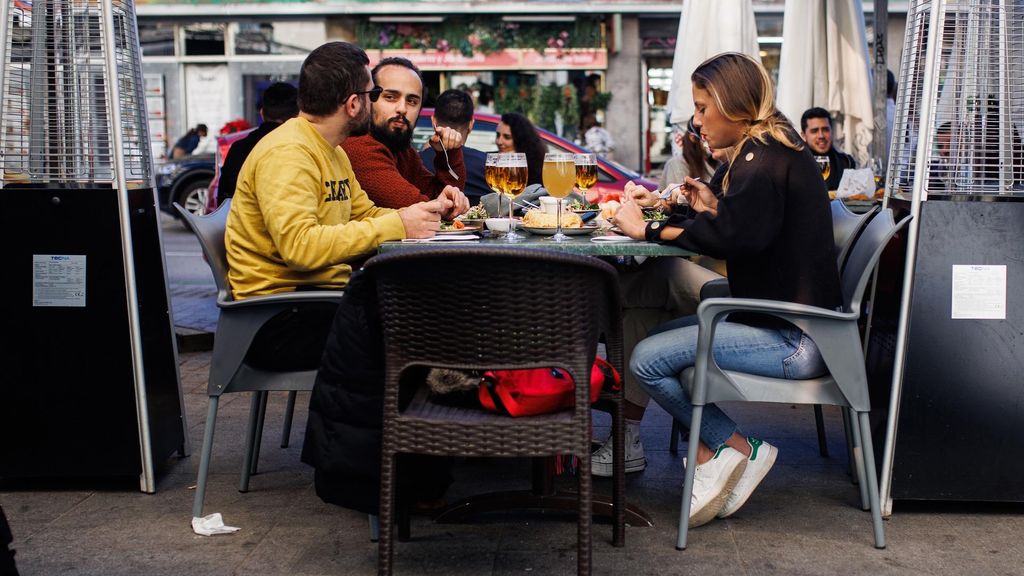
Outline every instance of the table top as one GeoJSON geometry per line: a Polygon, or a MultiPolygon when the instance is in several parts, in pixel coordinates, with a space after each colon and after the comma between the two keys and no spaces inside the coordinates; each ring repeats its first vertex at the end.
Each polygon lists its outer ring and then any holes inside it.
{"type": "Polygon", "coordinates": [[[380,245],[379,252],[384,253],[399,250],[444,246],[449,247],[482,245],[515,247],[525,249],[544,249],[593,256],[690,256],[695,254],[677,246],[640,241],[620,242],[591,242],[591,236],[572,236],[570,241],[554,242],[547,236],[534,235],[524,231],[520,233],[526,238],[516,243],[507,243],[503,237],[493,237],[490,232],[484,232],[480,240],[470,241],[453,241],[405,242],[397,241],[385,242],[380,245]]]}

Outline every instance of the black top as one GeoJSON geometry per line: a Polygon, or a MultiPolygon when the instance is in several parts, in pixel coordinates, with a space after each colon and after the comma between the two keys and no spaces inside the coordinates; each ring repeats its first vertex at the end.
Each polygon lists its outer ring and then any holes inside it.
{"type": "Polygon", "coordinates": [[[233,143],[230,148],[221,168],[217,194],[219,202],[232,197],[236,189],[238,175],[246,159],[258,142],[282,123],[278,122],[265,121],[256,129],[249,133],[246,137],[233,143]]]}
{"type": "Polygon", "coordinates": [[[829,176],[825,181],[827,186],[827,190],[837,190],[842,177],[843,172],[847,169],[856,169],[856,164],[855,160],[851,155],[840,152],[833,147],[829,149],[828,155],[830,163],[830,172],[829,176]]]}
{"type": "Polygon", "coordinates": [[[834,252],[831,213],[828,197],[821,174],[809,150],[795,151],[772,139],[766,144],[748,141],[733,161],[728,189],[719,201],[717,214],[673,215],[666,224],[685,229],[674,243],[686,249],[727,261],[729,286],[733,297],[770,299],[811,305],[832,309],[841,305],[841,292],[834,252]]]}
{"type": "MultiPolygon", "coordinates": [[[[486,154],[479,150],[463,146],[463,157],[466,173],[466,181],[464,186],[460,186],[472,205],[477,205],[481,196],[494,192],[487,185],[484,178],[484,171],[486,160],[486,154]]],[[[434,164],[435,152],[432,148],[428,147],[420,152],[420,156],[426,169],[432,173],[435,172],[434,164]]]]}

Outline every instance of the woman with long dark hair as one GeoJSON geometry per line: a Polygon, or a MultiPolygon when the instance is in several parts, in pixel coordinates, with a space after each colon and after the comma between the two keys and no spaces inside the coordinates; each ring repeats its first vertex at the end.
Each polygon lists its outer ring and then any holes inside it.
{"type": "MultiPolygon", "coordinates": [[[[687,176],[685,194],[694,213],[672,217],[666,222],[644,224],[640,207],[629,197],[613,219],[630,237],[674,244],[698,253],[726,259],[731,293],[733,297],[771,299],[832,309],[841,304],[839,278],[834,255],[829,199],[813,157],[787,119],[776,109],[770,77],[760,64],[743,54],[723,53],[704,62],[691,75],[696,125],[712,149],[730,148],[728,167],[721,184],[720,197],[707,185],[687,176]]],[[[777,448],[739,432],[736,423],[715,405],[707,405],[702,416],[689,524],[696,527],[718,517],[728,517],[743,505],[774,463],[777,448]]],[[[731,316],[717,328],[713,355],[720,368],[779,378],[811,378],[823,374],[826,369],[814,342],[794,326],[770,316],[745,314],[731,316]]],[[[671,322],[640,342],[630,358],[630,369],[643,388],[680,423],[689,425],[692,408],[688,393],[680,383],[680,373],[695,364],[698,328],[694,317],[671,322]]]]}
{"type": "Polygon", "coordinates": [[[498,125],[496,132],[496,144],[500,152],[518,152],[526,154],[529,175],[527,184],[542,184],[542,173],[544,156],[547,151],[547,147],[528,118],[518,113],[506,113],[501,115],[501,121],[498,125]]]}

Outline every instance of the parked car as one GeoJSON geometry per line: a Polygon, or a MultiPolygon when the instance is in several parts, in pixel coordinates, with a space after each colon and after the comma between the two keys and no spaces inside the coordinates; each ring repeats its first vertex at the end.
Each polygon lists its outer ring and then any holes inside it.
{"type": "Polygon", "coordinates": [[[211,154],[204,154],[168,161],[157,166],[156,175],[156,183],[159,205],[162,210],[177,217],[177,213],[173,208],[172,203],[177,202],[193,213],[200,214],[205,213],[208,197],[208,189],[215,172],[215,157],[211,154]]]}
{"type": "MultiPolygon", "coordinates": [[[[598,156],[598,183],[588,191],[588,198],[598,198],[603,200],[610,195],[614,197],[621,194],[627,182],[634,181],[652,190],[657,188],[657,183],[644,177],[640,174],[602,156],[598,156]]],[[[495,134],[501,116],[497,115],[475,113],[473,129],[466,141],[466,145],[484,152],[496,152],[495,134]]],[[[586,153],[590,151],[562,137],[541,128],[536,129],[551,152],[586,153]]],[[[434,109],[423,109],[416,125],[413,138],[413,147],[419,149],[433,133],[431,121],[434,109]]]]}
{"type": "MultiPolygon", "coordinates": [[[[588,197],[603,199],[621,195],[626,183],[632,180],[650,189],[656,189],[657,183],[642,176],[638,173],[604,157],[598,155],[598,182],[588,193],[588,197]]],[[[474,127],[467,139],[466,145],[484,152],[496,152],[495,134],[501,116],[496,115],[476,113],[474,117],[474,127]]],[[[537,128],[539,135],[553,152],[583,153],[589,151],[568,140],[546,130],[537,128]]],[[[415,127],[412,144],[415,149],[421,149],[433,132],[431,121],[434,109],[423,109],[415,127]]],[[[216,159],[217,175],[232,143],[244,137],[249,131],[245,131],[217,137],[216,159]]],[[[214,210],[219,204],[216,192],[216,177],[210,187],[206,204],[208,212],[214,210]]]]}

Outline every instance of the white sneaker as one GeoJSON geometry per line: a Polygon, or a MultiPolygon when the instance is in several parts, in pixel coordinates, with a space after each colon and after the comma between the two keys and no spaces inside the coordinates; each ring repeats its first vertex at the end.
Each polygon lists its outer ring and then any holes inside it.
{"type": "Polygon", "coordinates": [[[747,461],[746,469],[737,483],[722,509],[718,512],[717,517],[723,518],[730,516],[743,506],[754,490],[764,478],[775,462],[778,452],[777,448],[761,440],[748,436],[747,441],[751,448],[751,455],[747,461]]]}
{"type": "Polygon", "coordinates": [[[714,457],[706,463],[697,465],[694,475],[694,480],[688,525],[692,528],[705,524],[716,517],[747,467],[747,459],[743,454],[730,447],[724,445],[717,450],[714,457]]]}
{"type": "MultiPolygon", "coordinates": [[[[639,425],[625,425],[625,473],[642,472],[646,467],[646,460],[643,446],[640,437],[639,425]]],[[[613,473],[613,440],[611,435],[600,448],[593,452],[591,457],[592,475],[602,477],[611,477],[613,473]]]]}

